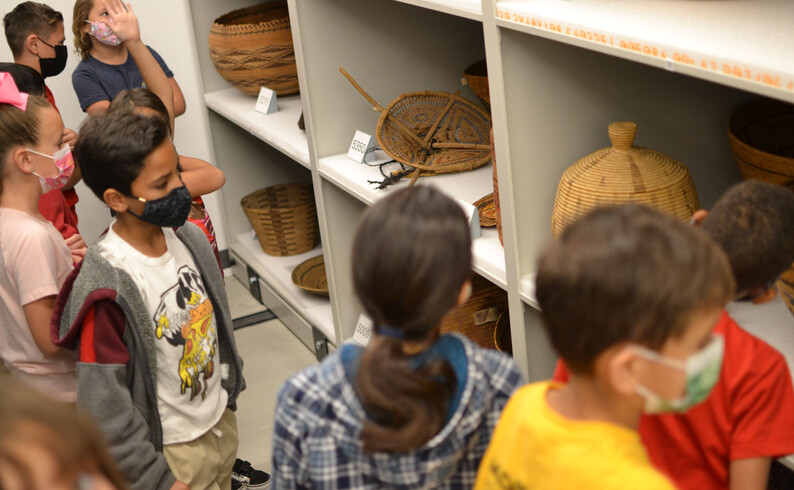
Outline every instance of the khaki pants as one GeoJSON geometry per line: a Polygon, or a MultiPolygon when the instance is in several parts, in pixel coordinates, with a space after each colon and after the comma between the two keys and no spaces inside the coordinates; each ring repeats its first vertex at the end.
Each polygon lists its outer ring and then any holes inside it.
{"type": "Polygon", "coordinates": [[[235,414],[227,407],[220,420],[214,427],[196,440],[183,443],[172,444],[164,446],[163,453],[172,472],[178,480],[187,484],[193,490],[229,490],[231,486],[231,475],[238,448],[238,434],[235,414]]]}

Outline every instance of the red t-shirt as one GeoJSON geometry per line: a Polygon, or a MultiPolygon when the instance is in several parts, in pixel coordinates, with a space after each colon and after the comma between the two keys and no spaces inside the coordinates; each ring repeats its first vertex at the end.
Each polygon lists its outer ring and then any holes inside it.
{"type": "MultiPolygon", "coordinates": [[[[62,208],[63,204],[62,199],[53,197],[45,199],[46,203],[42,207],[42,201],[39,202],[39,211],[46,219],[54,224],[65,239],[77,232],[77,226],[78,220],[75,207],[79,199],[74,189],[57,191],[61,194],[66,207],[62,208]],[[71,216],[62,216],[67,212],[71,216]],[[69,227],[73,227],[73,232],[69,227]]],[[[50,89],[45,84],[45,99],[59,112],[55,102],[54,97],[50,89]]],[[[56,191],[52,191],[46,194],[50,194],[56,191]]]]}
{"type": "MultiPolygon", "coordinates": [[[[639,431],[652,463],[669,477],[681,490],[728,489],[729,463],[734,460],[758,457],[778,457],[794,453],[794,386],[784,357],[768,344],[745,331],[724,312],[714,332],[725,337],[725,355],[720,379],[707,400],[683,414],[643,415],[640,420],[639,431]]],[[[563,363],[559,362],[553,379],[566,381],[568,376],[563,363]]]]}

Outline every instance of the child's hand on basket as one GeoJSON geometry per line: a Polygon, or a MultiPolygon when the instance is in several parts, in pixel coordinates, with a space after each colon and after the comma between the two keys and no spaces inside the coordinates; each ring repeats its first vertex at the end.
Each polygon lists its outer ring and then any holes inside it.
{"type": "Polygon", "coordinates": [[[130,3],[125,4],[120,0],[103,0],[103,5],[107,11],[108,17],[105,23],[112,32],[123,42],[134,42],[140,40],[140,30],[137,18],[133,11],[130,3]]]}

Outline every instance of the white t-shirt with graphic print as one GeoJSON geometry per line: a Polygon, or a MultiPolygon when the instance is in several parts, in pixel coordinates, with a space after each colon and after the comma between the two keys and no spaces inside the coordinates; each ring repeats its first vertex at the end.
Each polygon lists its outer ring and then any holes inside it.
{"type": "Polygon", "coordinates": [[[114,222],[109,228],[106,237],[98,244],[101,255],[113,265],[126,271],[136,284],[147,306],[151,320],[149,327],[155,331],[158,406],[163,432],[163,444],[172,444],[191,441],[203,435],[219,421],[226,406],[228,394],[221,386],[222,372],[218,351],[217,326],[213,308],[193,258],[187,248],[170,228],[162,228],[166,241],[167,253],[155,258],[143,255],[113,231],[114,222]]]}

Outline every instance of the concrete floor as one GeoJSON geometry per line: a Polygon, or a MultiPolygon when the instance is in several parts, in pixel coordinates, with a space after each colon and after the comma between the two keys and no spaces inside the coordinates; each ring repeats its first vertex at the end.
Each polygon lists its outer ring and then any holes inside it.
{"type": "MultiPolygon", "coordinates": [[[[271,438],[276,397],[280,387],[287,378],[299,370],[317,362],[314,356],[278,319],[245,327],[235,331],[237,345],[244,362],[244,374],[248,388],[242,392],[238,400],[237,422],[240,442],[237,457],[249,461],[255,469],[271,472],[271,438]]],[[[250,294],[246,288],[233,277],[226,277],[226,287],[233,318],[238,318],[265,309],[250,294]]]]}

